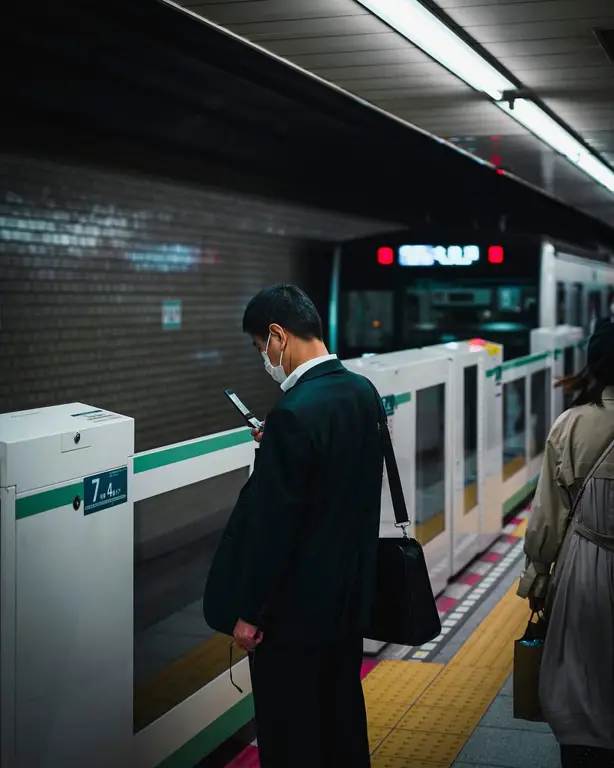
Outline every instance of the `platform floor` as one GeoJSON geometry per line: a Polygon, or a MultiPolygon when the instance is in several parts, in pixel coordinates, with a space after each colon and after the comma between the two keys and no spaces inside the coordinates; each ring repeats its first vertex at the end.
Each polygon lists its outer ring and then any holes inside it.
{"type": "MultiPolygon", "coordinates": [[[[515,595],[522,558],[522,540],[526,526],[526,513],[522,513],[508,527],[499,541],[452,584],[438,601],[443,625],[442,635],[434,642],[420,649],[388,647],[378,659],[364,659],[363,676],[373,768],[470,768],[525,768],[529,765],[552,768],[560,765],[558,746],[547,725],[514,720],[512,713],[512,669],[514,640],[521,636],[529,617],[528,605],[515,595]]],[[[239,748],[239,740],[254,737],[253,725],[201,764],[208,768],[259,768],[256,740],[239,748]],[[223,758],[224,750],[237,753],[230,759],[223,758]]]]}

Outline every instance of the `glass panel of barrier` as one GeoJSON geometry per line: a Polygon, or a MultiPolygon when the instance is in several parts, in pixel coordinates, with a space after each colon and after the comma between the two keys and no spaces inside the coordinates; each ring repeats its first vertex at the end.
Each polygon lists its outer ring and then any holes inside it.
{"type": "Polygon", "coordinates": [[[566,322],[566,300],[565,287],[563,283],[557,281],[557,325],[564,325],[566,322]]]}
{"type": "MultiPolygon", "coordinates": [[[[230,638],[217,634],[207,626],[202,613],[202,597],[210,564],[241,487],[248,478],[247,467],[138,502],[135,507],[134,640],[134,731],[139,731],[193,694],[230,667],[230,638]]],[[[234,649],[232,659],[235,664],[243,656],[234,649]]]]}
{"type": "Polygon", "coordinates": [[[549,369],[544,369],[531,375],[531,418],[530,422],[531,428],[529,446],[529,457],[533,459],[540,455],[544,450],[551,421],[550,406],[550,397],[552,384],[551,379],[551,373],[549,369]]]}
{"type": "Polygon", "coordinates": [[[525,431],[526,379],[521,378],[503,385],[503,431],[504,435],[503,446],[503,480],[506,481],[526,465],[525,431]]]}
{"type": "Polygon", "coordinates": [[[478,371],[477,366],[471,366],[464,369],[464,515],[476,507],[478,502],[477,438],[478,426],[477,392],[478,380],[478,371]]]}
{"type": "MultiPolygon", "coordinates": [[[[565,377],[573,375],[575,372],[575,360],[574,347],[566,347],[564,350],[564,375],[565,377]]],[[[563,406],[564,410],[569,409],[574,398],[574,393],[564,393],[563,398],[563,406]]]]}
{"type": "Polygon", "coordinates": [[[424,546],[445,530],[445,383],[417,391],[416,398],[416,537],[424,546]]]}

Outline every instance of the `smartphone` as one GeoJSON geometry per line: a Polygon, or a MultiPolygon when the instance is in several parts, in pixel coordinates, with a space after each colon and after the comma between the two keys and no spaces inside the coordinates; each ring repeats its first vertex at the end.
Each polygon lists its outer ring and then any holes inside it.
{"type": "Polygon", "coordinates": [[[263,425],[251,412],[233,391],[225,388],[224,393],[238,411],[249,426],[260,431],[263,429],[263,425]]]}

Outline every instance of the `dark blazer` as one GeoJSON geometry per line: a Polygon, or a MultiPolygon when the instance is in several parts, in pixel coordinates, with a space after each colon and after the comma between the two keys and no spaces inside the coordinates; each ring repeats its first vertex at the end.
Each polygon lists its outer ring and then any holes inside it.
{"type": "Polygon", "coordinates": [[[365,378],[347,371],[339,361],[331,360],[319,364],[306,372],[269,413],[252,475],[242,490],[213,561],[206,585],[204,604],[205,618],[214,629],[231,634],[238,617],[263,629],[266,637],[281,642],[291,641],[309,645],[333,641],[358,632],[368,624],[374,595],[383,467],[384,463],[377,423],[383,417],[381,402],[365,378]]]}

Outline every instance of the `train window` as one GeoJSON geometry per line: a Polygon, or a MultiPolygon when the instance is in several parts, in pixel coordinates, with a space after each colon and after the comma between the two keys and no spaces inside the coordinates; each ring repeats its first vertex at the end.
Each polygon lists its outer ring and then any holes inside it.
{"type": "Polygon", "coordinates": [[[502,286],[498,288],[498,303],[500,311],[519,313],[522,309],[522,289],[517,286],[502,286]]]}
{"type": "Polygon", "coordinates": [[[464,514],[468,513],[478,505],[478,482],[477,449],[478,417],[477,400],[478,370],[476,365],[465,368],[464,373],[464,514]]]}
{"type": "Polygon", "coordinates": [[[522,378],[503,385],[503,480],[506,481],[526,465],[526,450],[525,446],[526,432],[526,379],[522,378]]]}
{"type": "MultiPolygon", "coordinates": [[[[139,731],[193,694],[229,668],[229,640],[208,627],[202,615],[202,593],[212,559],[238,494],[249,474],[247,467],[135,503],[134,514],[135,571],[134,576],[134,731],[139,731]]],[[[239,661],[243,655],[237,651],[233,655],[233,662],[239,661]]]]}
{"type": "Polygon", "coordinates": [[[424,546],[445,530],[445,384],[418,390],[416,394],[416,537],[424,546]]]}
{"type": "Polygon", "coordinates": [[[342,295],[342,346],[352,354],[352,350],[371,351],[382,351],[391,346],[393,339],[394,300],[392,291],[348,291],[342,295]]]}
{"type": "Polygon", "coordinates": [[[531,413],[530,426],[529,457],[533,459],[540,455],[544,450],[551,419],[550,411],[551,383],[550,369],[544,369],[531,375],[531,413]]]}
{"type": "Polygon", "coordinates": [[[566,318],[566,291],[564,283],[558,281],[557,286],[557,325],[565,325],[567,321],[566,318]]]}

